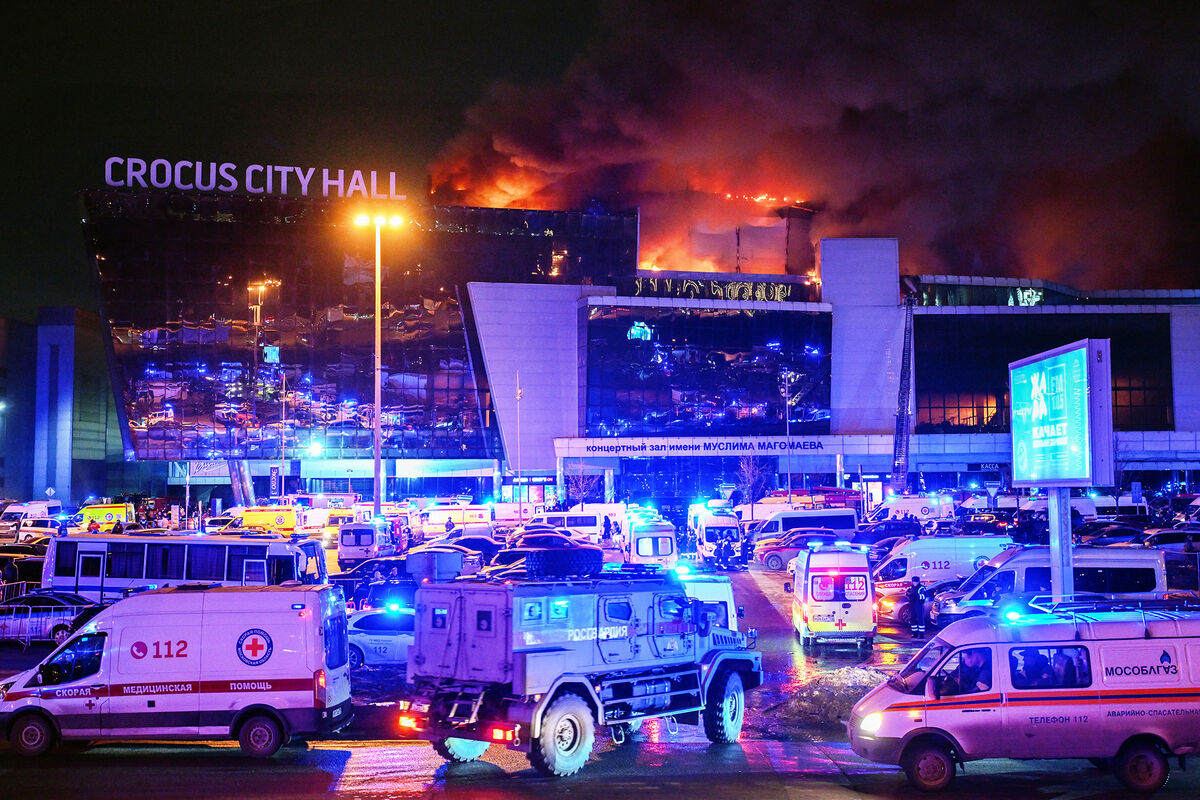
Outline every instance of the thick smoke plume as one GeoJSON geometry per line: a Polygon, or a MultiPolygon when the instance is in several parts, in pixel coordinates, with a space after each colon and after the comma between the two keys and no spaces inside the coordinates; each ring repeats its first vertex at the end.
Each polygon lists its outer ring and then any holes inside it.
{"type": "Polygon", "coordinates": [[[818,210],[812,236],[898,236],[904,271],[1041,277],[1087,287],[1200,287],[1197,181],[1200,176],[1200,107],[1195,54],[1200,26],[1200,5],[1179,3],[943,2],[618,2],[605,6],[599,37],[554,86],[495,85],[468,114],[467,125],[431,166],[434,202],[523,207],[641,206],[643,213],[642,263],[674,268],[733,269],[728,251],[709,258],[696,250],[697,238],[759,227],[774,208],[798,201],[818,210]]]}

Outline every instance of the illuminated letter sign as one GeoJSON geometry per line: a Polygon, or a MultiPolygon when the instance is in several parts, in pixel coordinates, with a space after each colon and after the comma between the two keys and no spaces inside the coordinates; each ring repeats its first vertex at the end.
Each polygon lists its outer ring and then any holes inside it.
{"type": "Polygon", "coordinates": [[[1080,487],[1113,485],[1111,375],[1108,340],[1082,340],[1077,342],[1009,364],[1013,485],[1020,487],[1080,487]]]}

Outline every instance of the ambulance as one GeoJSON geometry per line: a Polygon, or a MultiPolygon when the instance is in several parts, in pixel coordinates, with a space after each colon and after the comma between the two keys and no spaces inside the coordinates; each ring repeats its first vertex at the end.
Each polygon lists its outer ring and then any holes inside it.
{"type": "Polygon", "coordinates": [[[877,615],[874,590],[867,554],[863,549],[844,545],[801,550],[791,564],[794,583],[785,583],[785,591],[793,592],[792,613],[793,626],[802,643],[816,645],[822,640],[855,642],[860,648],[871,648],[877,628],[877,615]]]}
{"type": "Polygon", "coordinates": [[[1130,791],[1153,792],[1167,782],[1169,757],[1200,753],[1200,606],[1168,601],[1102,601],[1054,606],[1046,613],[1023,615],[1013,611],[1001,619],[978,617],[959,621],[942,630],[896,675],[870,691],[854,708],[847,726],[853,751],[872,761],[900,765],[913,785],[927,791],[941,790],[951,782],[958,764],[985,758],[1039,759],[1084,758],[1113,773],[1130,791]]]}
{"type": "Polygon", "coordinates": [[[99,530],[103,532],[109,532],[119,520],[123,525],[135,521],[133,504],[129,503],[114,503],[110,504],[95,504],[82,507],[72,519],[71,524],[74,528],[85,529],[94,521],[99,525],[99,530]]]}
{"type": "Polygon", "coordinates": [[[103,610],[37,666],[0,681],[0,732],[21,756],[41,756],[60,742],[72,740],[233,738],[250,756],[269,757],[292,737],[337,731],[352,720],[346,610],[341,590],[332,586],[211,587],[192,583],[133,595],[103,610]]]}
{"type": "Polygon", "coordinates": [[[287,535],[298,534],[319,537],[322,531],[321,526],[310,524],[306,508],[294,506],[255,506],[243,509],[234,521],[231,527],[240,528],[258,528],[287,535]]]}
{"type": "Polygon", "coordinates": [[[912,583],[913,577],[918,577],[925,586],[948,580],[969,576],[995,556],[1014,546],[1012,538],[1006,535],[976,535],[946,536],[934,536],[911,538],[898,542],[874,571],[875,590],[881,597],[901,595],[912,583]]]}

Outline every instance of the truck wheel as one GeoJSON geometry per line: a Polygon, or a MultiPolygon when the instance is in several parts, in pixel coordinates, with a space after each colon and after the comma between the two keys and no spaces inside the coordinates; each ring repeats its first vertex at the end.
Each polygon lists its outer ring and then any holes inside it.
{"type": "Polygon", "coordinates": [[[1116,777],[1127,788],[1135,792],[1150,793],[1158,790],[1166,783],[1169,776],[1169,768],[1166,758],[1158,748],[1144,743],[1134,743],[1124,747],[1116,759],[1116,777]]]}
{"type": "Polygon", "coordinates": [[[489,749],[489,742],[452,737],[448,737],[431,742],[434,750],[446,760],[458,763],[466,763],[478,760],[489,749]]]}
{"type": "Polygon", "coordinates": [[[738,740],[742,728],[745,710],[743,684],[739,674],[731,670],[722,670],[716,677],[710,687],[703,715],[704,730],[709,740],[715,743],[731,743],[738,740]]]}
{"type": "Polygon", "coordinates": [[[781,570],[784,568],[784,564],[780,556],[775,554],[771,554],[766,557],[764,563],[769,569],[776,570],[781,570]]]}
{"type": "Polygon", "coordinates": [[[589,758],[594,744],[594,724],[589,706],[580,696],[566,692],[553,702],[543,716],[540,736],[531,740],[530,762],[541,774],[557,776],[569,776],[579,771],[589,758]]]}
{"type": "Polygon", "coordinates": [[[349,647],[349,665],[350,669],[355,670],[363,666],[364,662],[364,655],[361,649],[353,645],[349,647]]]}
{"type": "Polygon", "coordinates": [[[955,766],[950,752],[942,744],[931,742],[921,742],[908,747],[901,760],[901,766],[904,770],[909,781],[915,787],[924,791],[939,791],[947,787],[955,775],[955,766]]]}
{"type": "Polygon", "coordinates": [[[36,714],[27,714],[17,720],[10,732],[10,741],[17,753],[27,757],[38,757],[48,752],[54,743],[55,733],[53,725],[46,719],[36,714]]]}
{"type": "Polygon", "coordinates": [[[259,758],[267,758],[275,754],[283,744],[284,740],[281,728],[278,722],[270,716],[261,714],[250,717],[243,723],[240,729],[238,738],[242,751],[247,755],[259,758]]]}

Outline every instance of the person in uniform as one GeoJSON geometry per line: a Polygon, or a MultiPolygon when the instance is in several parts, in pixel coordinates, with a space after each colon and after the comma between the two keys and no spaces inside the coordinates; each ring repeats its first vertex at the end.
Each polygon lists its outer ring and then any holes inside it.
{"type": "Polygon", "coordinates": [[[919,576],[913,576],[912,582],[905,592],[905,596],[911,612],[910,630],[913,638],[924,638],[925,634],[926,610],[925,605],[927,597],[925,589],[922,584],[919,576]]]}

